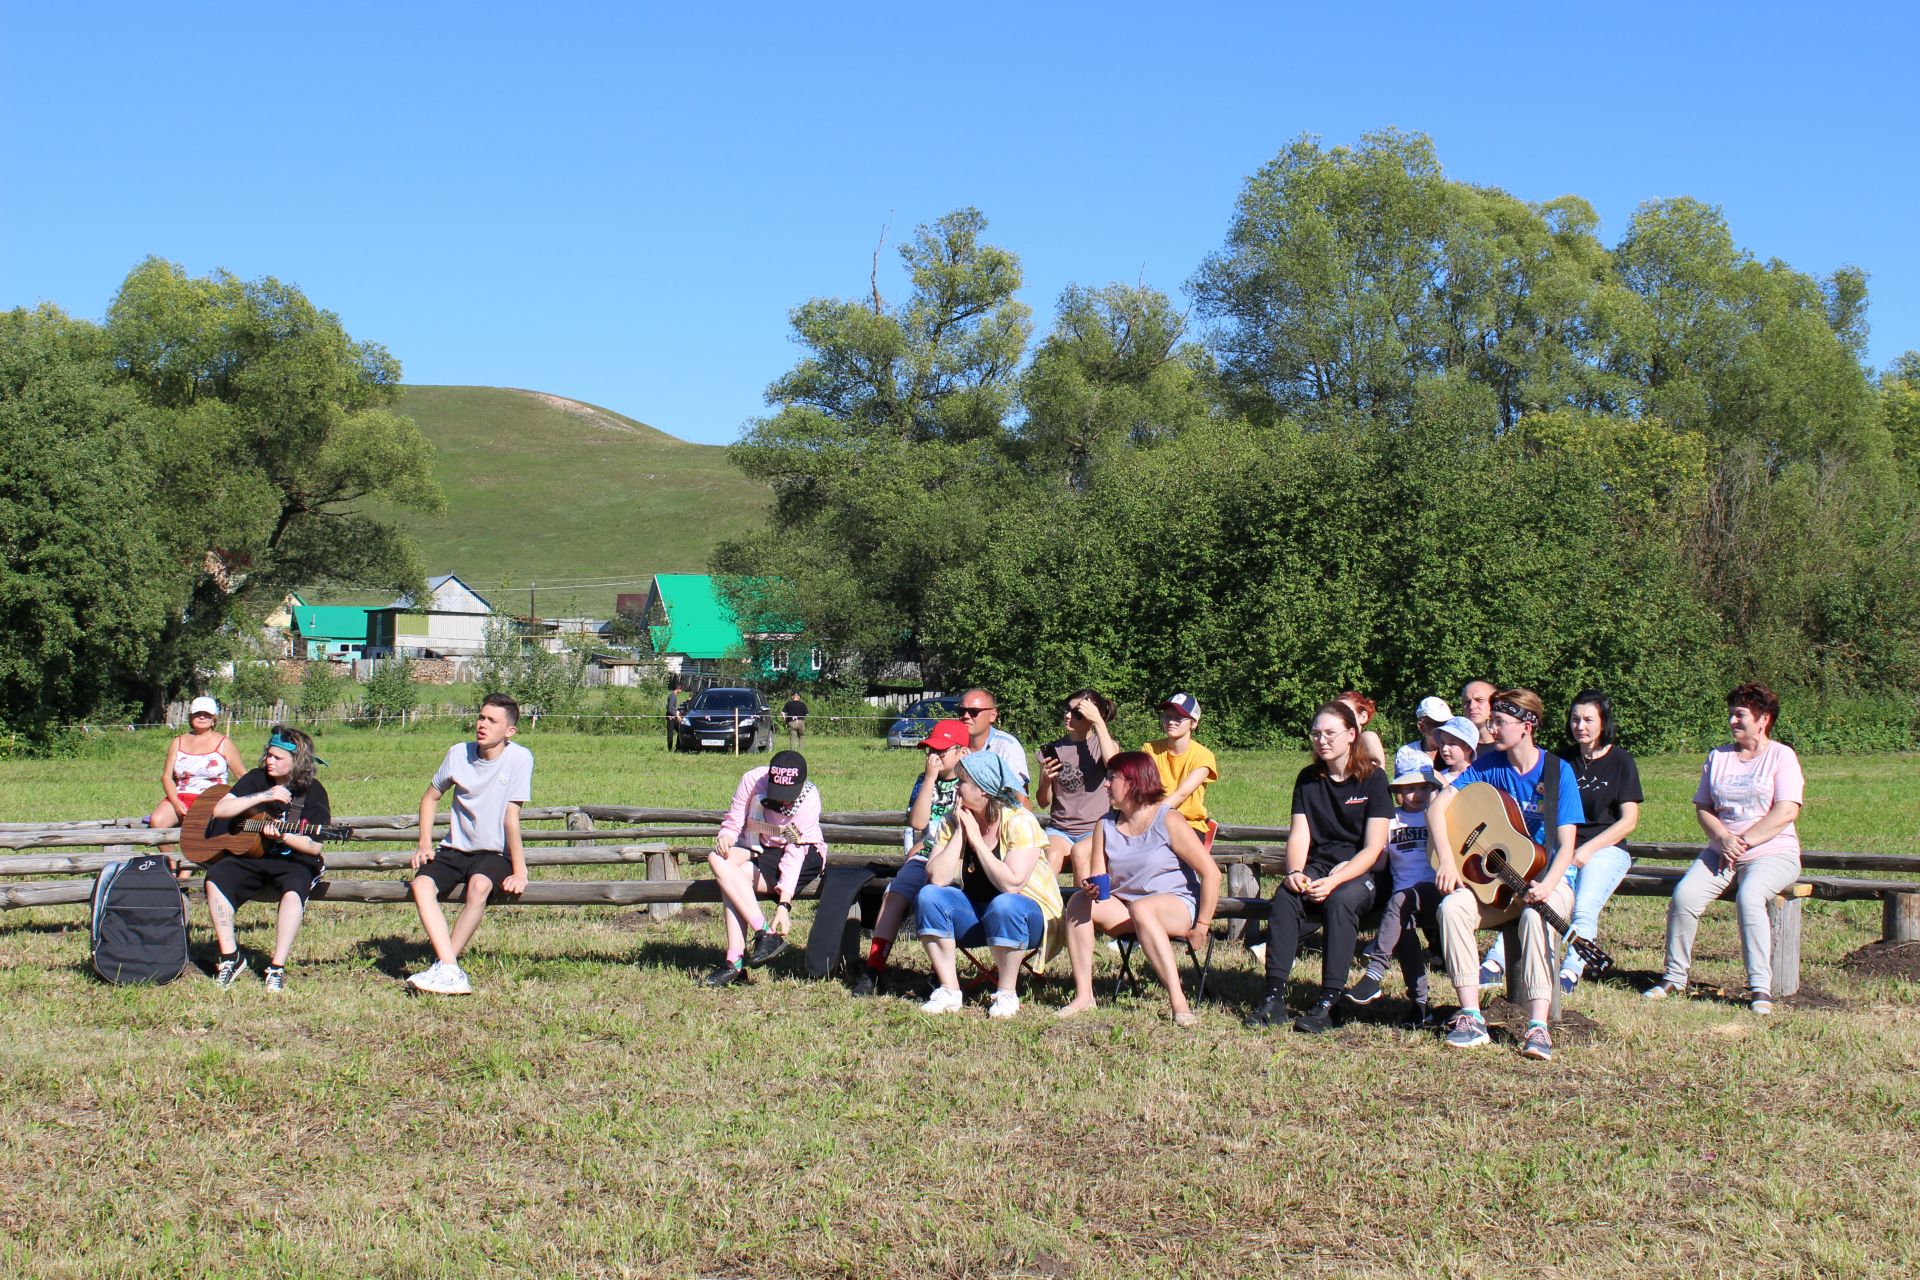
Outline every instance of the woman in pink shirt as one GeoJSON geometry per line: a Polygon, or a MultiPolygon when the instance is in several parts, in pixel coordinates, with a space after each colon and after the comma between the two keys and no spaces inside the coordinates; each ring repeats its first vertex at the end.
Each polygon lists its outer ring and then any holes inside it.
{"type": "Polygon", "coordinates": [[[1799,878],[1801,853],[1795,822],[1804,800],[1804,778],[1795,752],[1770,738],[1780,708],[1776,695],[1762,683],[1740,685],[1727,696],[1732,744],[1713,749],[1707,757],[1693,802],[1709,845],[1677,884],[1668,914],[1665,976],[1644,994],[1652,1000],[1685,993],[1698,921],[1707,904],[1732,887],[1737,908],[1752,1012],[1771,1014],[1771,942],[1767,903],[1799,878]]]}
{"type": "Polygon", "coordinates": [[[727,986],[744,978],[744,967],[765,965],[786,949],[792,899],[802,887],[822,874],[827,847],[821,828],[822,802],[817,788],[807,780],[807,763],[800,753],[788,750],[775,754],[767,765],[746,771],[738,784],[708,860],[725,904],[726,962],[703,979],[708,986],[727,986]],[[759,905],[759,894],[774,894],[778,907],[770,926],[759,905]]]}

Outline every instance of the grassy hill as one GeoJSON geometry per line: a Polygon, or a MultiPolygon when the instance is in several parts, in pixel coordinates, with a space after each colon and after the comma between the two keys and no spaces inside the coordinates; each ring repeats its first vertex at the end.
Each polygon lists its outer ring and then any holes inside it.
{"type": "Polygon", "coordinates": [[[554,583],[538,592],[539,612],[548,615],[609,615],[617,592],[643,591],[649,574],[669,571],[702,572],[716,543],[761,524],[771,501],[766,491],[728,465],[722,447],[692,444],[604,409],[542,393],[507,388],[409,386],[400,409],[414,419],[437,450],[436,474],[448,498],[449,514],[437,519],[402,512],[394,517],[420,541],[429,573],[455,572],[484,594],[516,612],[526,610],[528,583],[554,583]],[[622,583],[571,588],[559,584],[615,578],[622,583]],[[509,583],[510,600],[500,599],[502,581],[509,583]]]}

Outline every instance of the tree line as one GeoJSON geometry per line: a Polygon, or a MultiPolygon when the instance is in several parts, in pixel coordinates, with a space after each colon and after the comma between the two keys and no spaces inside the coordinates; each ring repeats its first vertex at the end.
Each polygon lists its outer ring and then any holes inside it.
{"type": "Polygon", "coordinates": [[[790,314],[802,358],[766,390],[769,413],[748,423],[731,458],[777,496],[769,529],[721,547],[713,564],[743,617],[804,618],[847,680],[871,678],[907,658],[935,685],[986,683],[1007,703],[1040,704],[1088,682],[1126,701],[1194,691],[1223,742],[1287,740],[1330,691],[1359,687],[1393,707],[1479,676],[1536,686],[1552,704],[1591,684],[1610,691],[1637,746],[1656,747],[1707,729],[1736,675],[1826,699],[1891,699],[1912,735],[1920,657],[1920,354],[1877,374],[1866,366],[1867,276],[1851,266],[1820,279],[1738,248],[1722,211],[1686,197],[1646,202],[1610,247],[1589,204],[1573,195],[1540,204],[1446,178],[1427,137],[1383,131],[1345,148],[1300,138],[1244,182],[1223,242],[1187,281],[1193,313],[1147,285],[1070,286],[1037,343],[1015,253],[986,240],[987,219],[965,208],[920,228],[899,251],[910,284],[906,298],[813,299],[790,314]]]}
{"type": "Polygon", "coordinates": [[[288,589],[421,591],[424,577],[415,547],[374,506],[443,511],[445,502],[431,474],[432,450],[411,420],[396,412],[401,366],[380,344],[352,339],[336,316],[277,279],[243,281],[224,272],[194,278],[175,264],[151,258],[131,271],[99,324],[46,305],[0,313],[0,727],[34,741],[71,721],[116,710],[149,722],[226,658],[288,589]]]}

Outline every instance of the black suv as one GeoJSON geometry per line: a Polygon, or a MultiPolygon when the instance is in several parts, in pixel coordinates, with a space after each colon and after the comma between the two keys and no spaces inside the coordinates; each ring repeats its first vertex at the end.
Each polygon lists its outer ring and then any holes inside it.
{"type": "Polygon", "coordinates": [[[771,750],[773,736],[771,711],[763,695],[757,690],[742,688],[709,688],[698,693],[684,709],[684,721],[675,737],[674,746],[680,750],[718,749],[757,752],[771,750]]]}

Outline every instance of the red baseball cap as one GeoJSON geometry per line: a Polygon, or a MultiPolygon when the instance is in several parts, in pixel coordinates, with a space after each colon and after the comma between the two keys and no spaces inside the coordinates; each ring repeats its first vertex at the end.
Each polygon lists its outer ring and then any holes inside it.
{"type": "Polygon", "coordinates": [[[928,750],[940,751],[957,746],[965,746],[970,740],[970,735],[965,723],[956,719],[947,719],[936,722],[921,745],[928,750]]]}

